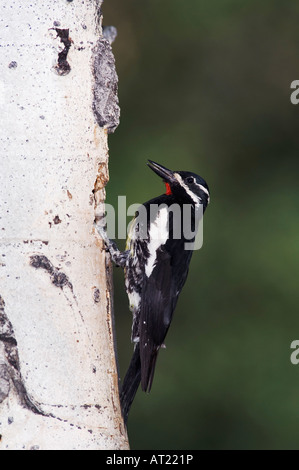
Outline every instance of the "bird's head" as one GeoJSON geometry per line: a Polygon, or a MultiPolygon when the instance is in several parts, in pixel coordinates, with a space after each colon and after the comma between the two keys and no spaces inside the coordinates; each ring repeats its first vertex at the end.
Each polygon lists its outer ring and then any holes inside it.
{"type": "Polygon", "coordinates": [[[209,188],[204,179],[195,173],[184,171],[172,171],[159,164],[149,160],[148,165],[156,174],[162,178],[166,186],[166,194],[174,196],[178,202],[182,203],[191,204],[195,206],[203,205],[203,210],[205,210],[210,200],[209,188]]]}

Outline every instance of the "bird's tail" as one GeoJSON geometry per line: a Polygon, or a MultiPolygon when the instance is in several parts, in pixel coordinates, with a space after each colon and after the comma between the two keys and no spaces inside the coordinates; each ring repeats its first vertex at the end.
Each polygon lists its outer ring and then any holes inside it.
{"type": "Polygon", "coordinates": [[[120,395],[120,399],[122,411],[125,424],[127,424],[128,416],[131,406],[139,386],[141,379],[141,370],[140,353],[139,344],[137,343],[135,347],[133,355],[127,372],[123,382],[120,395]]]}

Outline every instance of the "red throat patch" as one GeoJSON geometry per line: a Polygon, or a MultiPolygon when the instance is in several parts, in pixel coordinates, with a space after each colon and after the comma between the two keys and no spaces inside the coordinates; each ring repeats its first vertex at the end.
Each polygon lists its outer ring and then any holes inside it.
{"type": "Polygon", "coordinates": [[[172,193],[171,188],[169,183],[165,183],[166,189],[166,195],[171,195],[172,193]]]}

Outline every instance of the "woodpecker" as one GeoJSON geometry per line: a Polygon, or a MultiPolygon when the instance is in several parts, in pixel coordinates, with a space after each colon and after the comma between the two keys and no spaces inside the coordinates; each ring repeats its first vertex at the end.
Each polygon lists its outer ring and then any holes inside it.
{"type": "Polygon", "coordinates": [[[172,171],[161,165],[150,160],[146,164],[164,181],[166,188],[165,193],[144,203],[137,211],[130,227],[125,251],[120,251],[114,242],[109,239],[106,230],[97,222],[96,227],[104,241],[114,263],[124,268],[125,278],[125,285],[133,317],[131,339],[134,344],[134,352],[120,392],[120,400],[125,423],[127,423],[130,408],[140,383],[143,391],[147,392],[151,390],[157,357],[159,350],[165,347],[164,341],[170,325],[179,295],[187,278],[190,262],[193,251],[188,244],[193,243],[198,226],[199,214],[203,215],[210,199],[209,188],[204,179],[193,173],[185,171],[172,171]],[[185,219],[184,214],[185,207],[189,207],[189,215],[190,228],[187,239],[184,228],[185,219]]]}

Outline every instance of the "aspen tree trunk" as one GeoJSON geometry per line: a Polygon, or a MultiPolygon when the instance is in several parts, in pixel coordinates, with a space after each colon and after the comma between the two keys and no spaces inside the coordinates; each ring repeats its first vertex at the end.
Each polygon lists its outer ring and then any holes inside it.
{"type": "Polygon", "coordinates": [[[30,0],[6,0],[0,7],[0,320],[0,449],[128,449],[128,442],[120,411],[111,310],[112,301],[111,268],[99,238],[94,232],[93,221],[105,196],[104,187],[108,179],[107,163],[108,157],[107,137],[118,125],[117,77],[110,42],[102,36],[101,17],[101,0],[30,0]]]}

